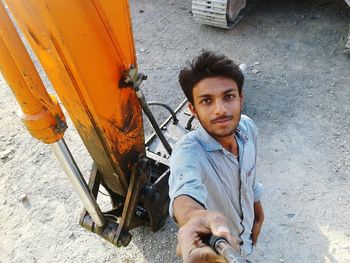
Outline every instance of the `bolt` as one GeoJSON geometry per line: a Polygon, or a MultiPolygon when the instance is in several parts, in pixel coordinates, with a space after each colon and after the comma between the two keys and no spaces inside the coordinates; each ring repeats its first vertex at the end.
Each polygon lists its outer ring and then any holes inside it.
{"type": "Polygon", "coordinates": [[[128,76],[125,76],[123,81],[125,84],[129,84],[132,83],[132,79],[128,76]]]}

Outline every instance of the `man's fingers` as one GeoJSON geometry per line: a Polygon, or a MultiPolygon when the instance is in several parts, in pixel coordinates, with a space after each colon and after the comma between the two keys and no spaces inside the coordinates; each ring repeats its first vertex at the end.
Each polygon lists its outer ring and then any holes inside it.
{"type": "Polygon", "coordinates": [[[256,224],[253,226],[252,235],[252,242],[254,246],[257,242],[259,234],[260,234],[261,226],[260,224],[256,224]]]}
{"type": "Polygon", "coordinates": [[[178,242],[176,249],[176,255],[179,257],[183,256],[182,255],[181,248],[178,242]]]}
{"type": "Polygon", "coordinates": [[[240,249],[239,240],[236,238],[230,235],[227,239],[229,243],[234,249],[235,251],[239,253],[240,249]]]}
{"type": "Polygon", "coordinates": [[[186,263],[188,262],[195,263],[209,262],[212,263],[224,263],[226,262],[224,258],[223,257],[216,254],[210,247],[206,246],[202,247],[193,249],[188,256],[183,258],[185,260],[182,262],[186,263]]]}
{"type": "Polygon", "coordinates": [[[203,246],[202,242],[200,238],[201,235],[206,233],[210,233],[209,229],[203,228],[203,224],[202,220],[204,220],[200,217],[195,217],[188,221],[188,223],[180,228],[178,232],[178,238],[177,255],[184,257],[185,257],[190,254],[191,251],[196,248],[203,246]]]}
{"type": "Polygon", "coordinates": [[[252,244],[255,245],[257,241],[257,238],[256,233],[254,230],[252,233],[252,244]]]}
{"type": "Polygon", "coordinates": [[[230,234],[230,231],[228,227],[223,225],[219,225],[221,224],[219,222],[216,227],[215,227],[218,235],[219,234],[230,234]]]}
{"type": "Polygon", "coordinates": [[[217,212],[212,212],[214,213],[209,213],[205,216],[207,217],[207,221],[209,222],[210,232],[217,236],[223,236],[225,237],[231,234],[230,233],[225,217],[222,214],[217,212]]]}
{"type": "Polygon", "coordinates": [[[185,263],[204,262],[226,262],[223,258],[215,253],[210,247],[204,244],[202,238],[208,235],[212,234],[226,238],[233,248],[237,251],[239,251],[239,247],[238,240],[230,235],[230,233],[225,217],[221,213],[208,211],[205,215],[193,217],[184,225],[179,229],[178,236],[178,245],[176,250],[176,254],[183,257],[182,258],[185,263]]]}
{"type": "Polygon", "coordinates": [[[188,224],[180,228],[178,234],[178,244],[176,250],[177,255],[182,257],[184,263],[194,263],[198,262],[199,263],[201,262],[222,263],[226,261],[223,258],[215,253],[211,248],[203,243],[199,236],[197,232],[193,231],[192,227],[196,226],[197,221],[192,221],[193,225],[192,224],[188,224]]]}
{"type": "Polygon", "coordinates": [[[211,213],[209,216],[208,220],[210,225],[210,229],[213,234],[217,236],[220,236],[226,238],[232,247],[237,251],[239,251],[239,243],[238,239],[235,238],[230,235],[230,231],[228,227],[227,226],[226,218],[220,213],[211,213]]]}
{"type": "Polygon", "coordinates": [[[256,245],[258,238],[258,237],[256,234],[253,238],[252,242],[254,246],[256,245]]]}
{"type": "Polygon", "coordinates": [[[193,235],[193,233],[184,226],[185,227],[180,228],[178,234],[178,244],[176,249],[176,253],[178,256],[182,256],[183,258],[190,254],[191,250],[195,249],[196,248],[196,244],[195,240],[199,239],[198,238],[198,237],[193,235]]]}

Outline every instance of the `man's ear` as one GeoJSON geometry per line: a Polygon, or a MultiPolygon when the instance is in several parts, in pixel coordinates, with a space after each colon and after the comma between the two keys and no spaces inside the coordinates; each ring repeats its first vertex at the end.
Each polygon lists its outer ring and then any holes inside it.
{"type": "Polygon", "coordinates": [[[189,101],[188,106],[189,108],[194,117],[197,118],[197,113],[195,108],[189,101]]]}
{"type": "Polygon", "coordinates": [[[240,96],[240,101],[241,111],[243,111],[244,99],[244,94],[242,90],[240,96]]]}

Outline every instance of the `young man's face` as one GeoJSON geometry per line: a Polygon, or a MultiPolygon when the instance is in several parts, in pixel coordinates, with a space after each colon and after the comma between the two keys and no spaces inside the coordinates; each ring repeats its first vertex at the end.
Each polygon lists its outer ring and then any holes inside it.
{"type": "Polygon", "coordinates": [[[239,94],[238,86],[235,81],[229,78],[221,77],[213,77],[211,78],[206,78],[198,82],[193,89],[193,95],[194,105],[189,104],[190,109],[194,115],[198,119],[205,130],[216,139],[218,139],[233,135],[240,120],[241,111],[243,104],[243,93],[239,94]]]}

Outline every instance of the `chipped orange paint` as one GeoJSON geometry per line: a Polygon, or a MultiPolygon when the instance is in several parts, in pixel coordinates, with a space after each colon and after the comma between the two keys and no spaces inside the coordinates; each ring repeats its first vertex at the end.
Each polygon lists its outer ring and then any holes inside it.
{"type": "Polygon", "coordinates": [[[101,173],[104,181],[113,191],[125,197],[130,176],[130,167],[135,164],[138,154],[144,154],[144,139],[141,109],[135,93],[131,88],[122,88],[118,86],[124,70],[130,69],[130,65],[136,65],[136,59],[132,34],[129,7],[127,0],[112,1],[108,0],[59,0],[5,0],[20,27],[40,61],[63,104],[68,112],[84,143],[101,173]]]}

